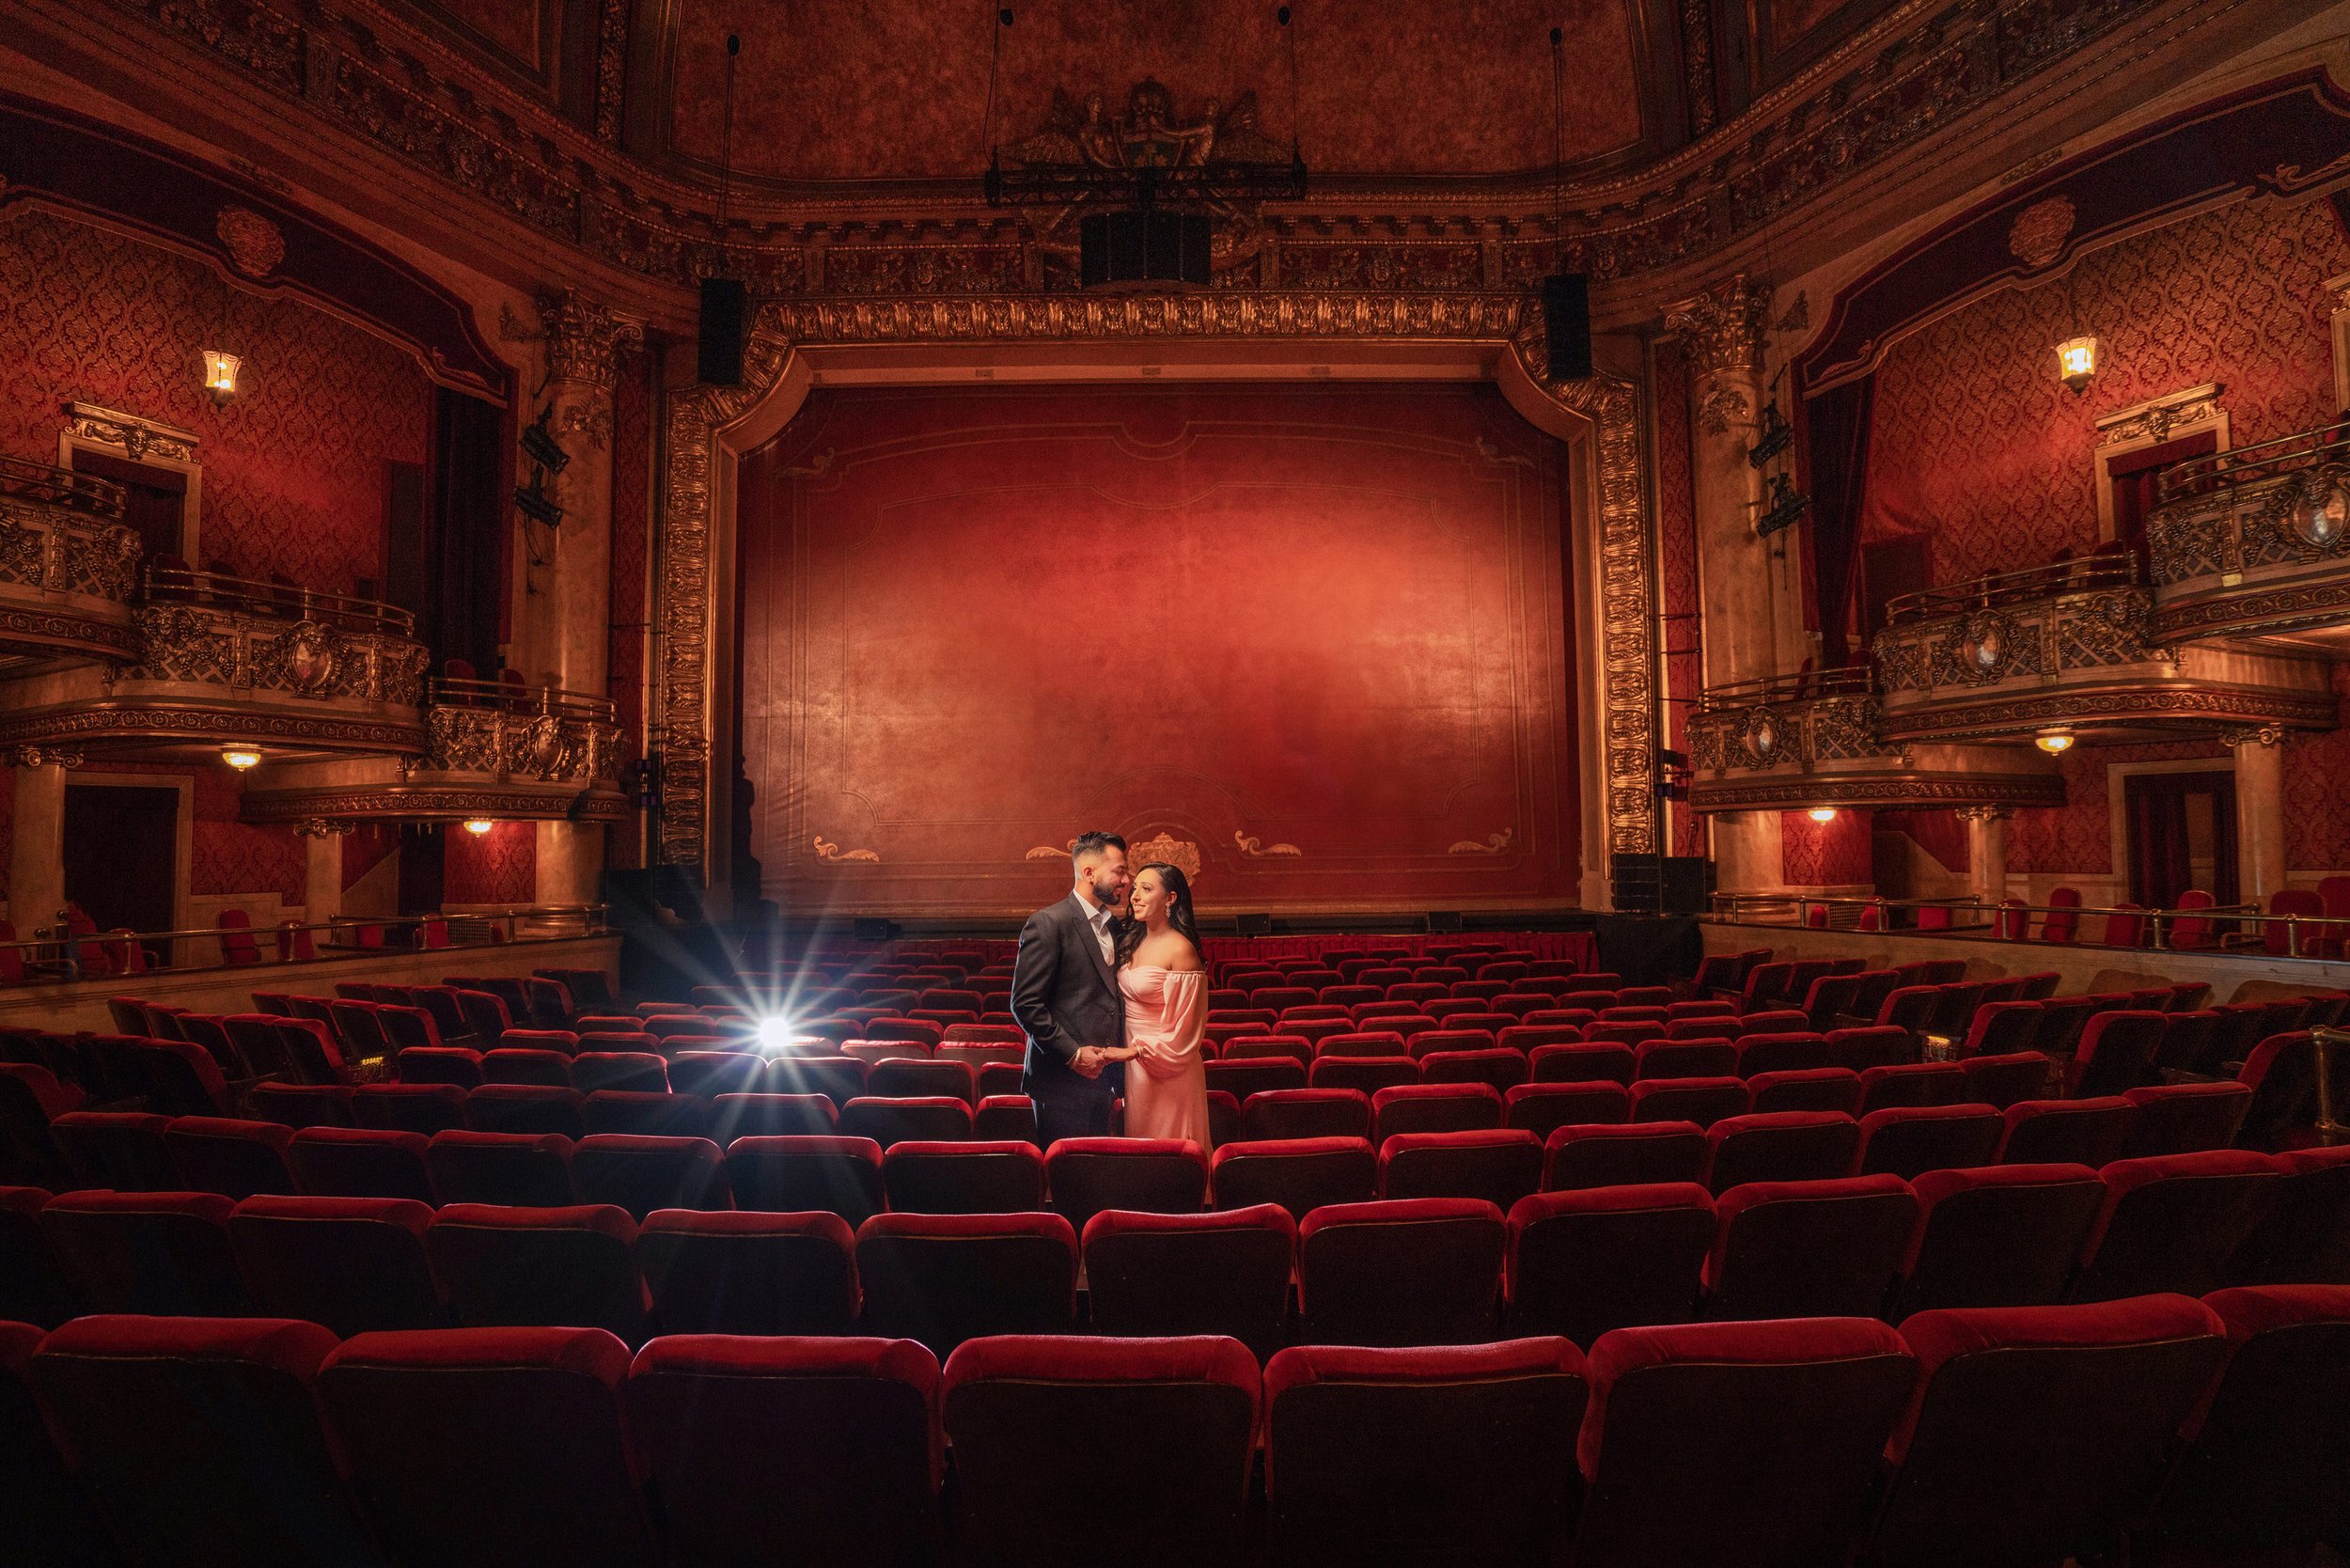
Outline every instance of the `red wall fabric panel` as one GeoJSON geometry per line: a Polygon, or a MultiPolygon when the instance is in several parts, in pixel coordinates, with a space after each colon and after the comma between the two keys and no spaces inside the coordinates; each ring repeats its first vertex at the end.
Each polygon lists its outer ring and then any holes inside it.
{"type": "Polygon", "coordinates": [[[1782,811],[1782,876],[1789,885],[1798,886],[1873,885],[1872,812],[1845,808],[1825,823],[1815,823],[1805,810],[1782,811]]]}
{"type": "Polygon", "coordinates": [[[819,390],[782,438],[746,463],[742,492],[744,805],[765,893],[792,913],[833,910],[1016,912],[1048,902],[1069,880],[1062,846],[1090,826],[1167,839],[1200,865],[1199,902],[1221,909],[1440,908],[1573,902],[1579,870],[1568,594],[1561,543],[1562,452],[1485,387],[819,390]]]}
{"type": "Polygon", "coordinates": [[[422,369],[408,352],[306,304],[229,285],[210,264],[27,205],[0,215],[0,353],[8,396],[0,399],[0,452],[55,463],[65,401],[83,400],[177,425],[196,432],[203,472],[199,553],[254,579],[275,572],[314,588],[349,592],[360,577],[383,580],[387,462],[425,463],[433,395],[422,369]],[[203,349],[241,354],[240,396],[217,409],[200,384],[203,349]]]}
{"type": "Polygon", "coordinates": [[[450,906],[531,903],[535,896],[535,854],[536,823],[526,821],[498,821],[487,834],[476,835],[452,823],[444,827],[444,904],[450,906]]]}

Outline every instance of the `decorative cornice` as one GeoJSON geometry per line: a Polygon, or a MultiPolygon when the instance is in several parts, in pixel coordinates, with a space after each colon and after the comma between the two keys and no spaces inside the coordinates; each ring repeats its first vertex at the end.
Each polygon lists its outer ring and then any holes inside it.
{"type": "Polygon", "coordinates": [[[10,746],[0,752],[0,764],[17,768],[34,768],[53,766],[70,769],[82,767],[86,758],[80,749],[51,745],[24,745],[10,746]]]}
{"type": "Polygon", "coordinates": [[[241,819],[253,823],[355,823],[374,821],[445,821],[484,817],[504,820],[626,821],[634,810],[626,796],[607,790],[580,792],[518,788],[390,784],[345,789],[247,791],[242,799],[241,819]]]}
{"type": "Polygon", "coordinates": [[[1767,287],[1749,283],[1743,272],[1690,298],[1666,307],[1665,329],[1681,337],[1687,347],[1693,372],[1700,375],[1730,370],[1753,371],[1761,369],[1771,294],[1767,287]]]}
{"type": "Polygon", "coordinates": [[[2207,384],[2158,398],[2098,417],[2096,424],[2100,447],[2144,440],[2158,442],[2169,438],[2172,430],[2217,418],[2221,412],[2217,402],[2225,388],[2221,384],[2207,384]]]}
{"type": "Polygon", "coordinates": [[[0,719],[0,744],[201,743],[212,745],[233,742],[312,747],[348,753],[399,754],[421,752],[424,742],[421,725],[281,713],[253,708],[212,708],[134,701],[84,703],[15,713],[0,719]]]}
{"type": "Polygon", "coordinates": [[[2191,689],[2163,688],[2138,692],[2093,691],[2027,696],[1887,715],[1885,729],[1904,739],[2023,739],[2052,724],[2080,726],[2108,723],[2143,727],[2188,727],[2205,731],[2244,725],[2280,725],[2294,729],[2330,729],[2339,721],[2338,701],[2331,694],[2206,686],[2191,689]]]}
{"type": "Polygon", "coordinates": [[[1690,805],[1700,812],[1779,808],[1792,809],[1819,805],[1897,808],[2061,806],[2066,800],[2062,776],[2053,774],[1890,776],[1867,773],[1844,776],[1801,774],[1757,780],[1692,784],[1690,805]]]}

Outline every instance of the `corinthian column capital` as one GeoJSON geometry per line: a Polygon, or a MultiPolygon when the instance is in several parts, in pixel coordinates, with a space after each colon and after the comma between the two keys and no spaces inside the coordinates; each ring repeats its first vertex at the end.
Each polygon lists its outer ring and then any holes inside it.
{"type": "Polygon", "coordinates": [[[1729,370],[1760,370],[1771,292],[1741,273],[1708,290],[1668,306],[1664,314],[1667,330],[1680,335],[1687,345],[1694,372],[1701,374],[1729,370]]]}
{"type": "Polygon", "coordinates": [[[642,323],[569,290],[541,293],[538,302],[551,383],[571,382],[584,384],[608,393],[616,386],[620,355],[642,344],[642,323]]]}

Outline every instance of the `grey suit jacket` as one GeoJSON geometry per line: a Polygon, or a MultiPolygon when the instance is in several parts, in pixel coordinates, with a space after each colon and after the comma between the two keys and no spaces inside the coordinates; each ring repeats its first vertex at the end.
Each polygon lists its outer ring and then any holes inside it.
{"type": "Polygon", "coordinates": [[[1030,916],[1021,933],[1010,996],[1010,1010],[1027,1036],[1026,1075],[1034,1090],[1104,1090],[1112,1074],[1087,1080],[1070,1069],[1069,1061],[1082,1046],[1118,1047],[1123,1043],[1123,1001],[1112,973],[1074,893],[1030,916]]]}

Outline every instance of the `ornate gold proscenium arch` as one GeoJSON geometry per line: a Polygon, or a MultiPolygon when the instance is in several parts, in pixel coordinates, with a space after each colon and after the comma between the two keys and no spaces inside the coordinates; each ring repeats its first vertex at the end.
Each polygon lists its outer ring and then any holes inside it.
{"type": "Polygon", "coordinates": [[[1632,384],[1603,375],[1567,383],[1549,379],[1539,303],[1518,293],[1351,293],[1279,290],[1178,295],[1045,295],[880,300],[791,300],[761,306],[749,337],[740,387],[693,387],[667,399],[667,474],[658,558],[661,651],[650,744],[660,759],[662,791],[656,846],[661,861],[714,870],[713,820],[722,820],[724,782],[712,776],[725,661],[712,658],[713,640],[732,634],[727,619],[734,463],[783,426],[816,380],[811,361],[828,352],[899,348],[1180,352],[1206,348],[1293,360],[1302,381],[1308,362],[1356,348],[1447,346],[1483,354],[1498,389],[1530,422],[1571,444],[1581,519],[1570,523],[1567,556],[1577,575],[1576,600],[1594,603],[1600,664],[1597,760],[1606,780],[1604,832],[1608,855],[1656,853],[1651,555],[1638,464],[1638,399],[1632,384]],[[1581,540],[1595,560],[1574,559],[1581,540]]]}

